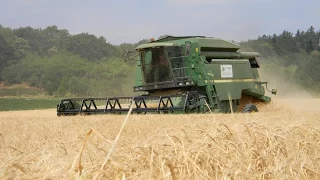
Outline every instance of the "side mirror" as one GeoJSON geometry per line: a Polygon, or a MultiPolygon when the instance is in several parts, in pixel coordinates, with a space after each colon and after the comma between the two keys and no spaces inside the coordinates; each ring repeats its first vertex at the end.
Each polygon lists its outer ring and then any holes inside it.
{"type": "Polygon", "coordinates": [[[129,56],[128,53],[129,55],[129,50],[127,49],[124,54],[124,61],[128,61],[129,60],[129,56]]]}
{"type": "Polygon", "coordinates": [[[134,55],[129,55],[137,52],[133,51],[130,51],[127,49],[126,51],[125,49],[124,56],[124,61],[134,60],[139,61],[137,59],[133,59],[136,58],[139,54],[138,53],[134,55]],[[130,57],[131,56],[133,57],[130,57]]]}

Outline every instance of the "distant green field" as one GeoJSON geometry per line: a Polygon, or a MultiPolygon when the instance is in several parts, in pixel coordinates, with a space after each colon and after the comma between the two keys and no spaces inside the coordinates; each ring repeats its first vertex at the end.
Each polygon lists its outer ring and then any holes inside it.
{"type": "Polygon", "coordinates": [[[0,95],[1,97],[16,96],[38,96],[42,94],[44,94],[44,92],[40,90],[36,89],[19,88],[16,88],[12,89],[0,89],[0,95]]]}
{"type": "Polygon", "coordinates": [[[0,98],[0,111],[20,110],[30,110],[41,109],[56,108],[56,107],[59,102],[59,100],[57,99],[37,99],[19,98],[0,98]]]}

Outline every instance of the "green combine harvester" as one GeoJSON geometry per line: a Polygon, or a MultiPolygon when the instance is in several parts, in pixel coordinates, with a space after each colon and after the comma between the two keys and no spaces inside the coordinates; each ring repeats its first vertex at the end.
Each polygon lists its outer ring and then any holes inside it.
{"type": "MultiPolygon", "coordinates": [[[[259,67],[258,60],[259,54],[255,52],[239,52],[240,46],[236,44],[221,39],[198,36],[190,36],[180,37],[166,36],[168,37],[137,46],[135,50],[137,61],[136,72],[136,82],[133,88],[134,92],[141,92],[141,95],[133,97],[86,98],[81,98],[63,99],[57,106],[57,115],[95,114],[110,113],[118,114],[127,113],[132,105],[132,113],[204,113],[208,112],[223,113],[229,113],[239,111],[245,112],[258,111],[254,102],[270,102],[271,98],[265,95],[265,89],[263,85],[267,87],[267,83],[260,80],[258,69],[259,67]]],[[[126,61],[135,59],[131,58],[133,52],[126,51],[125,56],[126,61]]],[[[276,94],[277,90],[273,89],[269,92],[276,94]]]]}

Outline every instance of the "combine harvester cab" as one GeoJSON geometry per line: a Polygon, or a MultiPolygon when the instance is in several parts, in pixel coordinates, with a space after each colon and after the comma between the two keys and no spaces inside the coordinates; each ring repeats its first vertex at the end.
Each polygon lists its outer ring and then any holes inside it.
{"type": "MultiPolygon", "coordinates": [[[[265,102],[270,102],[271,98],[265,95],[264,83],[267,89],[267,82],[261,82],[258,70],[259,66],[257,59],[260,55],[255,52],[239,52],[240,46],[236,44],[220,39],[197,36],[177,37],[169,36],[162,39],[141,45],[135,48],[138,55],[136,74],[136,82],[133,88],[134,92],[141,92],[142,96],[130,97],[92,98],[84,98],[64,99],[57,105],[57,115],[93,114],[106,113],[126,113],[130,110],[128,104],[134,103],[132,112],[139,113],[203,113],[209,111],[219,113],[225,113],[236,112],[242,105],[242,111],[245,112],[257,111],[257,107],[253,103],[258,101],[265,102]],[[102,102],[103,106],[97,107],[98,101],[102,102]]],[[[129,60],[129,52],[126,52],[125,59],[129,60]]],[[[272,88],[271,94],[276,94],[277,90],[272,88]]]]}

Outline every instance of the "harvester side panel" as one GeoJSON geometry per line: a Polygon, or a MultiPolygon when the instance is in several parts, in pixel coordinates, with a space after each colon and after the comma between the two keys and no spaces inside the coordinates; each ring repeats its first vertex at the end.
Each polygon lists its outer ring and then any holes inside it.
{"type": "Polygon", "coordinates": [[[214,84],[219,100],[227,100],[229,99],[228,95],[231,95],[231,99],[240,99],[241,97],[242,90],[246,89],[255,88],[255,79],[254,75],[251,70],[251,67],[248,60],[221,60],[214,60],[209,64],[206,65],[210,71],[214,73],[214,84]]]}

